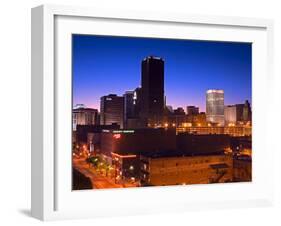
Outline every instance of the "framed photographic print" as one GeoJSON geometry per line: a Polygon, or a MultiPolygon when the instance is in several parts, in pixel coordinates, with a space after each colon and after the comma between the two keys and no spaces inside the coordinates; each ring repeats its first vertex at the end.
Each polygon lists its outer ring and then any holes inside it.
{"type": "Polygon", "coordinates": [[[261,19],[185,15],[145,12],[131,12],[46,5],[32,9],[32,216],[44,220],[182,211],[198,209],[270,205],[273,199],[272,178],[268,176],[272,170],[272,152],[267,141],[266,107],[270,102],[272,67],[272,21],[261,19]]]}

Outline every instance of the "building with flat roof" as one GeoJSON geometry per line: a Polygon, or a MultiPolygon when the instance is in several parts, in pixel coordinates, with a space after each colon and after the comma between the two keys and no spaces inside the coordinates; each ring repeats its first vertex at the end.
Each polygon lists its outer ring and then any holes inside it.
{"type": "Polygon", "coordinates": [[[176,133],[175,129],[153,128],[142,128],[144,129],[116,130],[103,130],[101,134],[101,153],[111,158],[111,154],[114,153],[121,155],[129,155],[133,154],[138,155],[149,152],[151,153],[159,151],[176,151],[176,133]]]}
{"type": "Polygon", "coordinates": [[[231,105],[225,106],[224,111],[225,125],[236,125],[238,121],[243,121],[243,112],[244,104],[238,104],[234,105],[231,105]]]}
{"type": "Polygon", "coordinates": [[[88,108],[83,105],[77,105],[72,111],[73,130],[75,131],[78,124],[79,125],[95,125],[99,124],[98,117],[98,113],[97,109],[88,108]]]}
{"type": "Polygon", "coordinates": [[[110,125],[115,123],[119,125],[120,125],[120,129],[124,127],[124,97],[118,96],[115,94],[111,94],[106,96],[101,97],[100,104],[100,124],[103,125],[110,125]]]}
{"type": "Polygon", "coordinates": [[[161,124],[163,120],[164,108],[164,60],[161,58],[153,56],[150,56],[143,59],[141,67],[141,92],[142,106],[140,110],[140,116],[142,119],[147,121],[147,123],[152,125],[157,124],[161,124]]]}
{"type": "Polygon", "coordinates": [[[140,155],[140,182],[142,186],[158,186],[171,185],[194,184],[222,183],[227,182],[231,182],[233,178],[233,161],[231,155],[221,154],[212,155],[182,156],[173,156],[169,157],[165,156],[160,156],[140,155]]]}
{"type": "Polygon", "coordinates": [[[175,151],[176,147],[176,134],[175,130],[169,129],[170,130],[160,129],[156,129],[145,128],[141,129],[137,129],[131,130],[132,129],[122,130],[103,130],[101,134],[101,139],[100,156],[108,163],[115,167],[117,177],[124,179],[135,178],[139,178],[139,158],[140,154],[145,153],[152,153],[160,151],[175,151]]]}
{"type": "Polygon", "coordinates": [[[207,121],[213,123],[215,123],[221,126],[225,125],[224,124],[224,91],[222,90],[215,89],[211,89],[206,91],[206,113],[207,121]]]}

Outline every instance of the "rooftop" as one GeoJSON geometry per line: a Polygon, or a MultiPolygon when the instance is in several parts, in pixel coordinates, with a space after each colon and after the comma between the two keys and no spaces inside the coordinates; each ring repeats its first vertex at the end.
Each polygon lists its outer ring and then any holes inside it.
{"type": "Polygon", "coordinates": [[[75,108],[71,111],[74,113],[88,111],[92,111],[97,112],[98,110],[97,109],[80,107],[81,108],[75,108]]]}
{"type": "Polygon", "coordinates": [[[211,89],[207,90],[207,93],[219,93],[223,94],[224,92],[224,90],[218,89],[211,89]]]}
{"type": "Polygon", "coordinates": [[[160,60],[164,61],[164,59],[160,57],[156,56],[151,56],[153,55],[149,56],[148,56],[143,59],[143,61],[148,60],[146,59],[151,59],[160,60]]]}

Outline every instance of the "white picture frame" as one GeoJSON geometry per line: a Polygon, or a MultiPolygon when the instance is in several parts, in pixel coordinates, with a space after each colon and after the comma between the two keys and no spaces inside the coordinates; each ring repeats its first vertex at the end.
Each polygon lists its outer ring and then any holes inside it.
{"type": "Polygon", "coordinates": [[[201,209],[239,207],[249,207],[271,205],[273,201],[273,180],[269,175],[273,168],[273,150],[267,140],[268,127],[266,123],[268,116],[264,110],[264,105],[270,106],[270,96],[272,92],[273,34],[273,24],[272,20],[247,18],[212,16],[188,15],[165,13],[123,11],[94,9],[79,7],[48,5],[44,5],[32,9],[32,187],[32,204],[31,209],[32,216],[42,220],[49,220],[123,215],[181,211],[201,209]],[[72,192],[70,186],[71,176],[70,171],[71,163],[69,141],[71,134],[62,132],[71,127],[71,114],[69,110],[71,97],[71,49],[69,45],[69,34],[74,33],[123,35],[130,36],[187,38],[185,33],[181,32],[186,29],[189,34],[189,39],[232,41],[248,41],[254,43],[253,52],[253,149],[255,153],[253,163],[253,182],[219,185],[170,186],[164,187],[92,191],[86,191],[72,192]],[[109,206],[102,200],[110,200],[119,205],[109,206]],[[92,205],[93,200],[100,205],[92,205]],[[262,150],[267,154],[263,155],[262,150]]]}

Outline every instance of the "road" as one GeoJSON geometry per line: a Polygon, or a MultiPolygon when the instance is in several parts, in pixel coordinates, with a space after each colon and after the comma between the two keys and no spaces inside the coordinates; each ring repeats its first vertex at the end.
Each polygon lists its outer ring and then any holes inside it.
{"type": "Polygon", "coordinates": [[[89,167],[89,164],[85,162],[85,159],[73,159],[73,167],[89,178],[90,178],[93,186],[93,188],[97,189],[114,188],[134,187],[135,187],[135,185],[127,183],[118,184],[114,183],[114,179],[104,176],[97,172],[93,167],[89,167]]]}

